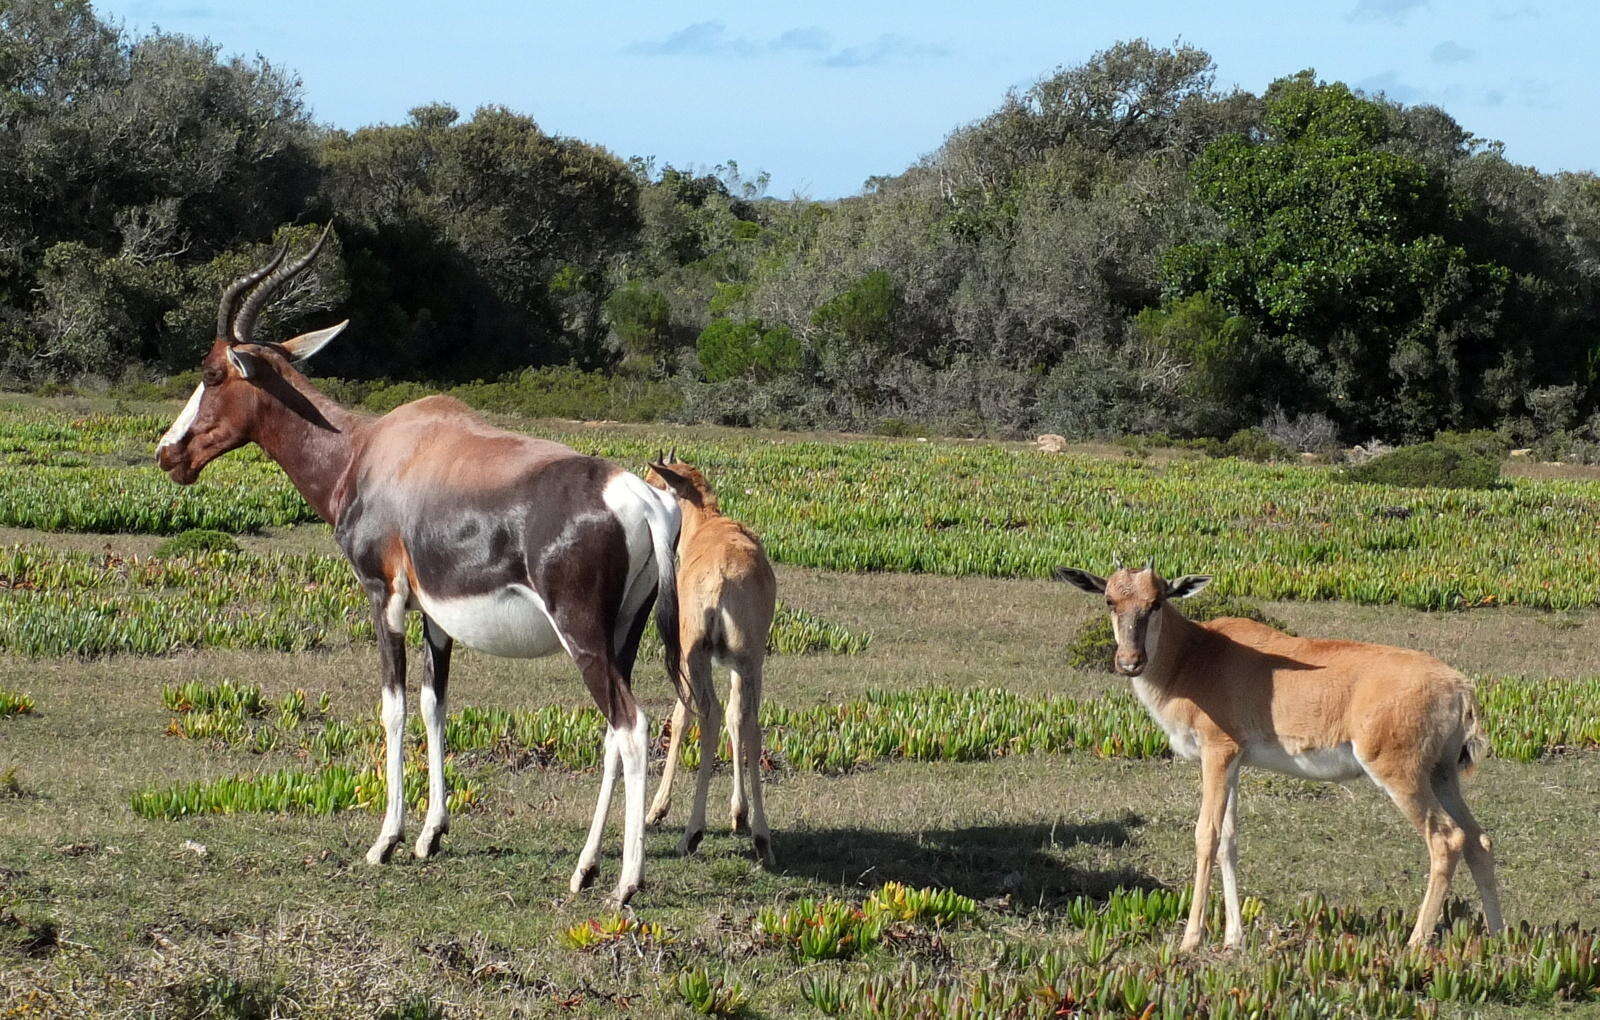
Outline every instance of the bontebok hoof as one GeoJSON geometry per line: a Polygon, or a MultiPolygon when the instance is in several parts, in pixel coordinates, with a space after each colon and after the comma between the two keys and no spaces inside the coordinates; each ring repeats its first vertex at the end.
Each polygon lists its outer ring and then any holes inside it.
{"type": "Polygon", "coordinates": [[[760,864],[769,869],[775,867],[775,861],[771,845],[770,836],[757,835],[753,839],[755,858],[760,864]]]}
{"type": "Polygon", "coordinates": [[[737,809],[731,813],[731,825],[732,829],[735,834],[745,834],[749,832],[749,828],[746,811],[743,809],[737,809]]]}
{"type": "Polygon", "coordinates": [[[652,807],[645,817],[645,824],[648,826],[655,826],[664,820],[668,813],[668,807],[662,805],[660,808],[652,807]]]}
{"type": "Polygon", "coordinates": [[[696,853],[703,839],[704,834],[703,830],[691,832],[686,832],[681,839],[678,850],[680,856],[690,856],[696,853]]]}
{"type": "Polygon", "coordinates": [[[598,876],[598,865],[590,865],[586,867],[579,867],[573,874],[569,883],[569,888],[572,893],[578,893],[592,885],[598,876]]]}
{"type": "Polygon", "coordinates": [[[382,837],[374,843],[367,853],[365,859],[369,865],[378,866],[388,862],[395,848],[401,840],[401,836],[397,834],[392,837],[382,837]]]}
{"type": "Polygon", "coordinates": [[[436,854],[439,850],[443,836],[448,830],[448,826],[442,826],[436,829],[425,830],[419,837],[414,847],[414,856],[419,859],[426,859],[436,854]]]}
{"type": "Polygon", "coordinates": [[[606,902],[608,909],[619,911],[627,907],[633,897],[638,891],[641,886],[634,885],[630,886],[620,886],[607,898],[606,902]]]}

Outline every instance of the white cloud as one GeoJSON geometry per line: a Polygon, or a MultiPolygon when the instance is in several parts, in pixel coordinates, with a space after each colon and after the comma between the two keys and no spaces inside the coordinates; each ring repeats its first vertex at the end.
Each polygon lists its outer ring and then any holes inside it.
{"type": "Polygon", "coordinates": [[[1350,21],[1382,21],[1397,24],[1402,23],[1411,13],[1428,5],[1428,0],[1358,0],[1356,5],[1347,16],[1350,21]]]}
{"type": "Polygon", "coordinates": [[[895,34],[886,34],[864,43],[836,47],[827,32],[816,26],[795,27],[771,37],[733,36],[722,21],[704,21],[691,24],[660,39],[639,41],[626,47],[626,52],[651,56],[684,56],[749,58],[781,54],[809,56],[816,65],[837,68],[857,68],[893,62],[908,62],[949,57],[949,50],[941,46],[920,42],[895,34]]]}

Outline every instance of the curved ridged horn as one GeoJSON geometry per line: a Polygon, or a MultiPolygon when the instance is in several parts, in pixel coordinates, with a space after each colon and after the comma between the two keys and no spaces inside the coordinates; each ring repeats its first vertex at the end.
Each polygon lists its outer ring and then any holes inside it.
{"type": "Polygon", "coordinates": [[[1148,557],[1143,568],[1144,572],[1153,572],[1153,568],[1154,564],[1153,557],[1148,557]]]}
{"type": "Polygon", "coordinates": [[[232,343],[246,343],[250,341],[256,318],[263,307],[284,284],[304,271],[317,257],[331,232],[332,224],[331,218],[321,235],[306,254],[292,263],[276,269],[253,289],[243,303],[232,325],[232,343]]]}
{"type": "Polygon", "coordinates": [[[275,269],[280,264],[287,254],[289,246],[286,240],[273,258],[264,265],[234,280],[222,293],[219,307],[216,336],[232,343],[231,334],[231,326],[237,301],[243,292],[260,281],[275,269]]]}
{"type": "Polygon", "coordinates": [[[680,463],[675,445],[668,453],[668,463],[680,463]]]}

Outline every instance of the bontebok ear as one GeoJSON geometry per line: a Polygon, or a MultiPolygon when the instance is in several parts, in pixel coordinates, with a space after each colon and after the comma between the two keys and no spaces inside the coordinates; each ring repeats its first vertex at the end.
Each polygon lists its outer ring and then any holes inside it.
{"type": "Polygon", "coordinates": [[[1105,579],[1082,570],[1071,568],[1062,567],[1056,569],[1053,574],[1054,580],[1069,584],[1091,593],[1105,593],[1107,583],[1105,579]]]}
{"type": "Polygon", "coordinates": [[[304,361],[317,353],[347,327],[348,319],[331,327],[306,333],[284,342],[283,346],[296,362],[304,361]]]}
{"type": "Polygon", "coordinates": [[[226,353],[229,361],[244,379],[251,379],[260,374],[264,363],[258,356],[236,348],[230,347],[226,353]]]}
{"type": "Polygon", "coordinates": [[[1209,575],[1185,575],[1169,583],[1167,594],[1168,598],[1185,598],[1196,594],[1208,586],[1212,579],[1209,575]]]}

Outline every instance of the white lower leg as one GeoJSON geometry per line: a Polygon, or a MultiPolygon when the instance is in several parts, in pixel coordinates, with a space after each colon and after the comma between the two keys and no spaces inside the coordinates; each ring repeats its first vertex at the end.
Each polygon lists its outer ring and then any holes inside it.
{"type": "Polygon", "coordinates": [[[1228,793],[1228,800],[1220,835],[1219,855],[1225,906],[1225,947],[1238,948],[1243,941],[1242,911],[1239,898],[1236,873],[1237,853],[1237,773],[1228,793]]]}
{"type": "Polygon", "coordinates": [[[748,759],[744,751],[744,729],[741,723],[745,710],[745,697],[736,671],[732,677],[725,719],[730,745],[730,754],[732,769],[732,791],[730,803],[730,824],[734,832],[741,834],[748,831],[748,810],[745,792],[745,773],[748,759]]]}
{"type": "Polygon", "coordinates": [[[570,890],[575,893],[587,887],[595,878],[601,839],[608,813],[619,761],[616,732],[608,725],[604,739],[603,767],[602,780],[591,826],[575,870],[569,884],[570,890]]]}
{"type": "Polygon", "coordinates": [[[444,770],[445,738],[444,734],[445,708],[431,684],[425,684],[419,693],[420,708],[426,730],[429,789],[429,802],[425,823],[414,849],[415,857],[426,858],[437,850],[441,837],[449,828],[446,787],[444,770]]]}
{"type": "Polygon", "coordinates": [[[369,850],[366,858],[369,864],[377,865],[385,862],[402,837],[404,805],[403,774],[403,750],[405,703],[403,687],[386,685],[382,692],[382,719],[385,729],[386,751],[386,808],[384,821],[379,837],[369,850]]]}
{"type": "Polygon", "coordinates": [[[635,724],[629,729],[617,733],[625,790],[624,840],[621,876],[614,897],[618,906],[625,905],[642,884],[642,873],[646,770],[647,758],[647,721],[642,708],[636,710],[635,724]]]}

